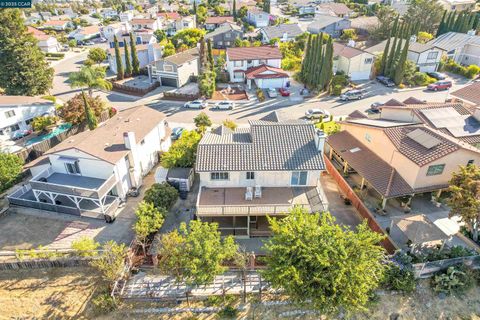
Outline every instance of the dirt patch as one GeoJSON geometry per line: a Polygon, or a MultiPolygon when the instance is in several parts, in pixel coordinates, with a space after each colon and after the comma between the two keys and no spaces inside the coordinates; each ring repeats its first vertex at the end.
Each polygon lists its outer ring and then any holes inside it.
{"type": "Polygon", "coordinates": [[[99,279],[91,268],[84,267],[82,268],[59,268],[28,270],[1,271],[0,276],[0,304],[1,308],[0,319],[93,319],[93,313],[89,302],[92,296],[98,288],[99,279]]]}
{"type": "Polygon", "coordinates": [[[234,101],[243,100],[247,100],[248,98],[247,94],[246,94],[245,90],[244,90],[237,88],[232,88],[228,89],[224,88],[223,89],[219,89],[214,92],[212,96],[211,100],[230,100],[234,101]]]}

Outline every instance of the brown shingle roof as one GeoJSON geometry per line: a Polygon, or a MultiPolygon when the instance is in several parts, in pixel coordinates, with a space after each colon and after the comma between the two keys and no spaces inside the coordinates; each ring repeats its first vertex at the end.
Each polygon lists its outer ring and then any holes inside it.
{"type": "Polygon", "coordinates": [[[376,191],[387,198],[397,197],[404,195],[412,194],[414,191],[410,185],[404,180],[396,170],[348,132],[345,130],[327,137],[327,142],[343,159],[347,161],[350,166],[369,182],[376,191]]]}
{"type": "Polygon", "coordinates": [[[196,48],[191,48],[193,49],[186,50],[182,52],[163,58],[163,60],[167,61],[176,65],[180,65],[189,61],[200,58],[199,57],[199,50],[196,48]]]}
{"type": "Polygon", "coordinates": [[[445,233],[423,214],[419,214],[417,215],[413,215],[401,217],[394,217],[392,220],[392,224],[396,225],[402,232],[406,237],[409,240],[414,244],[419,244],[436,241],[442,240],[446,240],[450,237],[445,233]]]}
{"type": "Polygon", "coordinates": [[[258,47],[245,47],[227,48],[227,53],[226,51],[227,56],[230,61],[237,60],[243,60],[266,59],[282,59],[282,55],[278,47],[274,46],[262,46],[258,47]]]}
{"type": "MultiPolygon", "coordinates": [[[[333,43],[334,55],[337,56],[342,56],[350,59],[356,56],[360,55],[365,52],[359,49],[342,44],[335,42],[333,43]]],[[[373,56],[372,54],[368,53],[369,54],[373,56]]]]}
{"type": "Polygon", "coordinates": [[[349,13],[353,12],[353,10],[349,8],[343,3],[337,3],[331,2],[333,3],[323,3],[317,6],[321,9],[331,10],[334,13],[338,16],[343,15],[349,14],[349,13]]]}
{"type": "Polygon", "coordinates": [[[480,82],[475,82],[461,89],[454,91],[451,95],[467,101],[476,105],[480,105],[480,82]]]}
{"type": "Polygon", "coordinates": [[[228,22],[234,23],[234,19],[233,16],[216,16],[214,17],[207,17],[205,23],[206,24],[220,24],[228,22]]]}
{"type": "Polygon", "coordinates": [[[457,144],[446,139],[427,127],[422,125],[413,125],[415,126],[410,126],[387,128],[383,130],[387,136],[392,142],[399,152],[403,154],[406,157],[420,166],[424,166],[431,162],[443,157],[461,148],[457,144]],[[431,148],[427,148],[406,135],[417,129],[421,130],[434,139],[441,141],[441,143],[431,148]]]}
{"type": "Polygon", "coordinates": [[[69,149],[76,149],[108,162],[114,164],[129,152],[124,143],[123,133],[131,131],[135,133],[135,137],[138,143],[159,124],[159,123],[167,117],[161,112],[145,106],[140,106],[120,112],[93,131],[85,131],[70,137],[46,152],[46,155],[69,149]]]}
{"type": "Polygon", "coordinates": [[[136,18],[131,20],[131,24],[152,24],[156,21],[153,19],[136,18]]]}
{"type": "Polygon", "coordinates": [[[288,78],[288,74],[283,71],[282,69],[278,68],[276,68],[262,64],[258,66],[250,68],[245,71],[245,75],[247,79],[259,79],[284,78],[288,78]],[[266,74],[260,74],[266,71],[269,71],[274,73],[266,74]]]}

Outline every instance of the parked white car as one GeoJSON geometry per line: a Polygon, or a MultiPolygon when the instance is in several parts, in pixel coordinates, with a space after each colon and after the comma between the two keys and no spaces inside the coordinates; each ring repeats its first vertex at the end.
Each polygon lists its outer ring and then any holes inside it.
{"type": "Polygon", "coordinates": [[[202,109],[206,108],[206,102],[201,100],[196,100],[185,103],[184,106],[185,108],[198,109],[202,109]]]}
{"type": "Polygon", "coordinates": [[[221,101],[217,103],[216,103],[214,107],[215,109],[224,110],[232,110],[235,106],[234,102],[230,101],[221,101]]]}
{"type": "Polygon", "coordinates": [[[308,119],[317,119],[324,118],[322,119],[328,118],[330,117],[330,113],[326,110],[322,109],[310,109],[305,112],[305,117],[308,119]]]}
{"type": "Polygon", "coordinates": [[[278,96],[278,91],[277,93],[276,89],[272,88],[269,88],[267,92],[267,93],[270,98],[274,98],[278,96]]]}

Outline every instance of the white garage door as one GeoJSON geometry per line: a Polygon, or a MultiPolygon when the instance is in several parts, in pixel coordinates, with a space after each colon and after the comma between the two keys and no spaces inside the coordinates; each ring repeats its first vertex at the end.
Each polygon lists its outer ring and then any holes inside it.
{"type": "Polygon", "coordinates": [[[285,87],[285,86],[287,79],[285,78],[276,78],[274,79],[257,79],[255,80],[257,87],[264,89],[273,88],[280,88],[285,87]]]}
{"type": "Polygon", "coordinates": [[[360,72],[355,72],[351,73],[351,80],[353,81],[368,80],[370,76],[370,71],[358,71],[360,72]]]}

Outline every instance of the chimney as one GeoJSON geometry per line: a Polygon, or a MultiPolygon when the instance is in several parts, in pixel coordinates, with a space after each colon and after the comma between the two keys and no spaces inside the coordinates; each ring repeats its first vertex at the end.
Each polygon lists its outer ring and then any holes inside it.
{"type": "Polygon", "coordinates": [[[410,42],[413,43],[417,42],[417,36],[416,35],[412,35],[410,38],[410,42]]]}
{"type": "Polygon", "coordinates": [[[356,42],[352,39],[350,39],[347,44],[348,47],[350,47],[354,48],[356,44],[356,42]]]}
{"type": "Polygon", "coordinates": [[[136,146],[136,144],[135,133],[130,131],[128,132],[124,132],[123,134],[125,147],[130,150],[133,150],[136,146]]]}
{"type": "Polygon", "coordinates": [[[326,135],[322,130],[316,129],[315,131],[314,142],[315,140],[315,145],[317,149],[320,153],[323,153],[326,136],[326,135]]]}

